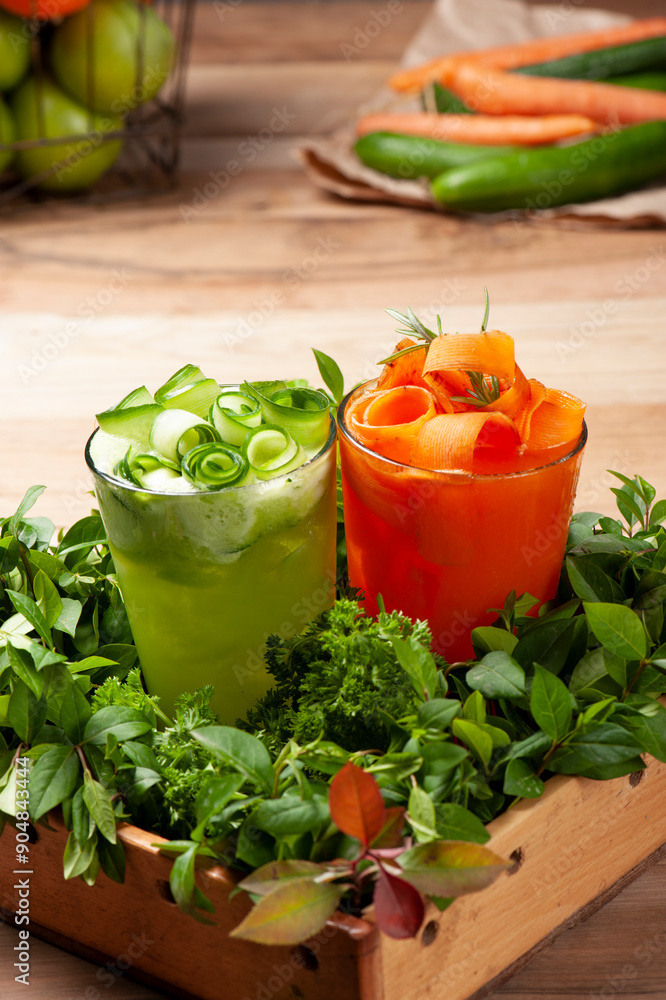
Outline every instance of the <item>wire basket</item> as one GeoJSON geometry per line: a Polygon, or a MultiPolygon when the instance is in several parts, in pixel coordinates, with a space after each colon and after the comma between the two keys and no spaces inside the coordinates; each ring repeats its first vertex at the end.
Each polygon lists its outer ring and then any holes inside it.
{"type": "Polygon", "coordinates": [[[34,16],[50,0],[29,0],[32,16],[20,18],[20,30],[30,47],[29,72],[12,92],[1,94],[12,115],[22,106],[30,112],[33,135],[21,139],[19,126],[14,141],[4,141],[0,130],[0,163],[11,154],[13,161],[0,175],[0,208],[18,199],[22,202],[67,196],[98,202],[172,190],[176,183],[184,105],[185,82],[194,13],[194,0],[156,0],[151,4],[138,0],[94,0],[71,17],[46,22],[34,16]],[[53,123],[49,123],[49,102],[61,100],[53,89],[64,90],[54,76],[58,32],[76,17],[78,23],[69,25],[79,46],[78,88],[69,87],[64,96],[78,105],[80,125],[70,134],[55,134],[53,123]],[[103,66],[106,24],[101,20],[114,2],[135,12],[136,30],[124,78],[114,93],[113,73],[104,75],[103,66]],[[151,39],[156,17],[166,25],[174,41],[168,66],[155,59],[151,39]],[[87,184],[85,170],[94,175],[103,159],[111,164],[87,184]]]}

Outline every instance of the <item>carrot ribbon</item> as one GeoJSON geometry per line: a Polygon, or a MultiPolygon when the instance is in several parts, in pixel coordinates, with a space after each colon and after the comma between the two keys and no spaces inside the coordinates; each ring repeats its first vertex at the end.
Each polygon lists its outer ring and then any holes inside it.
{"type": "Polygon", "coordinates": [[[360,394],[351,404],[346,414],[352,434],[368,448],[394,461],[428,470],[475,472],[475,463],[486,471],[496,463],[496,471],[535,467],[560,457],[563,446],[573,445],[581,434],[586,404],[565,391],[546,388],[538,380],[527,379],[515,360],[513,339],[505,333],[493,330],[475,334],[440,335],[422,348],[409,338],[403,338],[396,347],[396,353],[411,347],[419,348],[386,363],[374,390],[360,394]],[[480,374],[487,394],[481,398],[470,375],[480,374]]]}

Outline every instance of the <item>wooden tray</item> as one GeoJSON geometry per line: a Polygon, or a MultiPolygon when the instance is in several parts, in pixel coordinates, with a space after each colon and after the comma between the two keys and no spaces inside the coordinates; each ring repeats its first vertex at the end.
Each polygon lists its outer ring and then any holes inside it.
{"type": "MultiPolygon", "coordinates": [[[[30,932],[100,964],[99,984],[109,983],[108,962],[130,976],[181,998],[212,1000],[285,1000],[297,997],[318,1000],[420,1000],[424,997],[462,1000],[497,985],[560,930],[585,917],[619,889],[648,862],[663,843],[666,806],[666,765],[648,757],[647,771],[606,782],[560,776],[550,779],[540,800],[522,802],[490,824],[490,848],[514,861],[514,868],[485,891],[458,899],[444,914],[430,907],[419,938],[401,943],[379,936],[369,912],[367,920],[342,917],[305,945],[295,948],[268,948],[230,939],[227,935],[250,908],[244,893],[227,900],[235,877],[219,866],[202,866],[197,877],[204,892],[215,902],[217,927],[205,927],[182,913],[171,899],[168,884],[171,861],[151,845],[160,838],[128,825],[119,831],[127,853],[127,880],[122,887],[102,875],[92,889],[79,880],[63,881],[62,858],[66,835],[61,821],[52,817],[55,833],[40,828],[38,842],[31,847],[30,932]]],[[[12,828],[7,827],[0,841],[0,900],[9,915],[16,901],[12,828]]]]}

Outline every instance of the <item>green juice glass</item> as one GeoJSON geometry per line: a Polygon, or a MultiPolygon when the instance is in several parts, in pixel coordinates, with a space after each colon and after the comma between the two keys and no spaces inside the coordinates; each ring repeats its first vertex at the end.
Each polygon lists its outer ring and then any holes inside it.
{"type": "Polygon", "coordinates": [[[335,582],[336,488],[335,424],[332,420],[328,439],[318,454],[299,468],[283,476],[238,487],[192,493],[158,493],[135,487],[101,471],[95,466],[95,431],[86,448],[86,461],[94,475],[96,494],[148,692],[160,697],[163,710],[171,716],[177,695],[210,684],[216,689],[212,704],[222,723],[232,725],[272,686],[263,658],[267,636],[274,633],[288,639],[302,630],[306,623],[333,603],[335,582]]]}

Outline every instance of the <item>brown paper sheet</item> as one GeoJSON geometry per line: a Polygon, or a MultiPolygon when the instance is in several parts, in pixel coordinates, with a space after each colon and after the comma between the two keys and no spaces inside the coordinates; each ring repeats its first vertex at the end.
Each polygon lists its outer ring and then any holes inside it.
{"type": "MultiPolygon", "coordinates": [[[[436,0],[432,10],[407,48],[400,65],[404,67],[419,64],[439,55],[462,50],[521,41],[536,37],[597,29],[630,21],[631,17],[596,9],[584,9],[571,0],[548,6],[531,6],[521,0],[436,0]]],[[[364,166],[353,153],[354,123],[349,122],[328,136],[310,138],[301,145],[298,155],[308,175],[319,186],[342,197],[367,201],[389,202],[443,211],[431,196],[426,182],[394,179],[364,166]]],[[[666,186],[662,184],[618,197],[534,213],[512,213],[542,219],[565,218],[585,224],[625,227],[666,226],[666,186]]],[[[359,113],[375,110],[417,110],[417,99],[398,97],[386,88],[379,92],[359,113]]],[[[505,212],[489,218],[501,218],[505,212]]]]}

